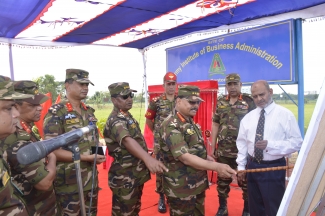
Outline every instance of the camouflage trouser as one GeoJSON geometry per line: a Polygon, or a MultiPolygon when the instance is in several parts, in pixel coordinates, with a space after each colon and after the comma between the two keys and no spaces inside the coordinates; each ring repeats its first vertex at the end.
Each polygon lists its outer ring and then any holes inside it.
{"type": "Polygon", "coordinates": [[[141,198],[143,190],[144,185],[143,185],[133,188],[111,188],[113,194],[112,199],[112,215],[115,216],[125,216],[123,215],[132,216],[138,216],[141,208],[141,198]]]}
{"type": "MultiPolygon", "coordinates": [[[[60,205],[61,211],[62,211],[62,215],[67,216],[77,216],[81,215],[80,204],[79,194],[77,193],[75,194],[56,194],[56,198],[60,205]]],[[[98,189],[94,189],[93,195],[92,197],[91,210],[90,215],[95,216],[97,215],[97,211],[98,193],[98,189]]],[[[88,215],[89,208],[91,195],[91,191],[84,191],[83,195],[84,195],[85,206],[86,214],[88,215]]]]}
{"type": "Polygon", "coordinates": [[[170,215],[173,216],[180,216],[178,215],[187,216],[201,216],[205,215],[204,201],[205,199],[205,190],[201,193],[196,195],[190,195],[187,197],[183,198],[179,198],[167,197],[168,202],[170,209],[170,215]]]}
{"type": "MultiPolygon", "coordinates": [[[[163,187],[162,184],[163,186],[162,178],[163,174],[161,173],[156,173],[156,192],[159,193],[164,193],[163,187]]],[[[156,159],[160,161],[162,161],[161,154],[159,153],[156,154],[156,159]]]]}
{"type": "MultiPolygon", "coordinates": [[[[232,181],[232,179],[227,178],[222,178],[218,176],[217,185],[218,196],[224,198],[228,198],[229,196],[230,186],[229,186],[232,181]]],[[[217,159],[217,162],[225,164],[228,164],[231,168],[236,170],[237,168],[236,158],[232,158],[219,156],[217,159]]],[[[241,186],[243,193],[243,200],[248,200],[247,189],[247,183],[245,183],[241,186]]]]}

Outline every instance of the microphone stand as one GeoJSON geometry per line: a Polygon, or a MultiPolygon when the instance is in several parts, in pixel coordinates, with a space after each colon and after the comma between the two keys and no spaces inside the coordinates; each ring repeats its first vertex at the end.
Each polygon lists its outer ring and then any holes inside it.
{"type": "Polygon", "coordinates": [[[68,146],[68,148],[72,151],[73,157],[73,161],[75,165],[77,180],[78,190],[79,194],[80,206],[81,212],[81,216],[86,216],[85,203],[83,193],[82,181],[81,177],[80,164],[80,151],[79,147],[78,142],[68,146]]]}

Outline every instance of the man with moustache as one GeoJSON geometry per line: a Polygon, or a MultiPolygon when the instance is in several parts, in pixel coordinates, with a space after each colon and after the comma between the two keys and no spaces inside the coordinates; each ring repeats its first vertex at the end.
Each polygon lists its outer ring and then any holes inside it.
{"type": "MultiPolygon", "coordinates": [[[[46,140],[68,132],[87,126],[91,124],[95,125],[97,120],[94,114],[95,110],[91,107],[86,105],[82,102],[87,96],[89,83],[94,84],[88,79],[89,72],[79,69],[66,69],[66,76],[65,85],[66,93],[66,97],[57,104],[52,105],[44,119],[44,136],[46,140]]],[[[74,162],[73,154],[68,147],[63,147],[54,151],[57,158],[57,175],[54,183],[57,200],[60,205],[64,215],[79,215],[81,211],[77,180],[77,175],[74,162]]],[[[86,211],[93,215],[97,215],[98,191],[98,174],[97,167],[94,168],[94,163],[99,164],[105,161],[105,156],[99,155],[91,154],[91,147],[98,145],[98,132],[94,131],[95,132],[84,135],[78,142],[80,154],[80,162],[81,180],[83,188],[83,193],[86,211]],[[91,192],[93,186],[93,195],[91,192]],[[94,172],[94,178],[92,178],[94,172]]]]}
{"type": "Polygon", "coordinates": [[[151,179],[149,171],[153,173],[168,171],[166,167],[159,161],[151,157],[148,153],[148,149],[138,123],[133,117],[129,111],[132,107],[133,103],[134,92],[138,91],[131,89],[128,82],[118,82],[108,86],[114,106],[113,110],[107,120],[104,131],[104,137],[109,153],[114,159],[109,171],[109,186],[113,193],[112,202],[112,215],[139,215],[141,207],[141,199],[144,183],[151,179]]]}
{"type": "Polygon", "coordinates": [[[53,183],[56,172],[56,157],[52,152],[45,158],[31,164],[25,165],[19,163],[17,157],[17,151],[21,148],[30,144],[41,140],[39,134],[38,135],[32,127],[37,127],[33,124],[40,119],[40,115],[42,108],[41,104],[50,98],[38,92],[38,85],[32,81],[17,81],[14,86],[15,90],[20,93],[34,95],[30,98],[16,100],[16,107],[20,114],[18,123],[16,128],[16,132],[5,139],[3,143],[3,148],[6,154],[4,158],[10,166],[12,179],[12,182],[16,187],[20,193],[19,195],[24,199],[29,215],[59,215],[56,203],[55,193],[53,187],[53,183]]]}
{"type": "MultiPolygon", "coordinates": [[[[229,94],[219,97],[218,100],[216,110],[213,117],[212,136],[211,146],[214,151],[213,155],[217,162],[227,164],[233,169],[237,169],[237,165],[236,161],[238,150],[236,146],[236,141],[239,128],[239,124],[243,117],[252,110],[256,108],[253,99],[247,94],[241,92],[242,85],[239,74],[235,73],[231,73],[226,76],[226,83],[225,87],[228,93],[229,94]]],[[[217,177],[217,188],[219,200],[219,208],[215,216],[228,216],[227,199],[229,196],[231,179],[225,179],[219,176],[217,177]]],[[[242,216],[249,216],[247,189],[247,182],[242,182],[241,186],[243,193],[244,206],[242,216]]]]}
{"type": "Polygon", "coordinates": [[[213,158],[207,154],[200,126],[193,121],[193,118],[196,114],[200,104],[203,100],[200,97],[200,91],[197,86],[183,85],[178,87],[178,95],[176,101],[175,114],[170,114],[162,124],[159,131],[160,137],[159,142],[162,155],[165,164],[169,171],[163,174],[163,188],[170,207],[170,215],[174,216],[179,215],[205,215],[204,203],[205,195],[205,190],[209,187],[207,174],[207,170],[213,170],[218,172],[221,177],[226,178],[230,178],[236,172],[227,165],[215,162],[213,158]]]}
{"type": "Polygon", "coordinates": [[[16,191],[10,180],[11,176],[9,165],[4,159],[4,156],[2,146],[5,139],[16,131],[16,127],[18,123],[19,112],[15,107],[14,99],[20,99],[29,98],[33,95],[21,94],[14,91],[14,85],[10,78],[0,75],[0,215],[24,216],[28,216],[27,210],[22,199],[18,196],[16,191]]]}
{"type": "MultiPolygon", "coordinates": [[[[247,169],[257,169],[284,166],[286,165],[285,156],[289,155],[299,150],[302,144],[302,139],[298,125],[292,112],[285,108],[276,104],[272,99],[273,91],[265,80],[260,80],[253,83],[251,87],[252,96],[257,107],[245,116],[241,121],[237,141],[238,155],[237,159],[238,167],[238,182],[243,182],[246,177],[246,173],[239,171],[247,169]]],[[[280,170],[276,171],[247,173],[249,207],[250,215],[255,216],[265,215],[272,216],[276,215],[285,191],[285,170],[280,170]]]]}
{"type": "MultiPolygon", "coordinates": [[[[150,130],[154,132],[154,153],[157,160],[162,160],[160,152],[160,149],[158,141],[159,139],[159,130],[161,124],[168,115],[174,111],[176,95],[175,96],[177,81],[177,77],[173,72],[169,72],[165,74],[163,80],[164,84],[163,85],[164,89],[164,93],[160,96],[156,97],[151,100],[145,115],[146,119],[146,123],[150,130]]],[[[167,212],[165,201],[165,197],[163,192],[161,174],[156,174],[156,191],[159,195],[158,206],[158,212],[163,213],[167,212]]]]}

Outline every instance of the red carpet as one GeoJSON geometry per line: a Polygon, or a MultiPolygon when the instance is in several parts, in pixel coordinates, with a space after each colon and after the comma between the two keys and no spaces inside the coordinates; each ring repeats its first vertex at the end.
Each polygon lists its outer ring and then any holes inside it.
{"type": "MultiPolygon", "coordinates": [[[[99,185],[102,189],[99,193],[98,216],[110,216],[111,214],[112,196],[111,191],[108,186],[108,169],[103,169],[103,165],[98,165],[99,175],[99,185]]],[[[170,213],[160,214],[157,210],[158,195],[155,191],[155,175],[151,175],[152,179],[145,184],[144,188],[144,192],[142,196],[142,205],[140,213],[140,216],[170,215],[168,214],[170,213]]],[[[243,207],[242,192],[240,188],[236,187],[232,187],[229,195],[228,204],[229,216],[240,216],[242,212],[243,207]]],[[[206,191],[205,208],[205,216],[214,216],[216,213],[219,206],[218,202],[218,198],[215,183],[206,191]]]]}

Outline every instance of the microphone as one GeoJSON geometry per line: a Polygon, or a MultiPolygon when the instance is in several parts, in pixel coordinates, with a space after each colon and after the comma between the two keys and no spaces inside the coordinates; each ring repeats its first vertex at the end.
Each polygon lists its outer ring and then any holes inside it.
{"type": "Polygon", "coordinates": [[[88,126],[68,132],[53,138],[47,140],[31,143],[23,147],[17,151],[17,158],[19,163],[25,165],[27,165],[40,160],[53,151],[61,147],[78,142],[79,140],[83,135],[88,133],[96,129],[96,125],[88,125],[88,126]]]}

